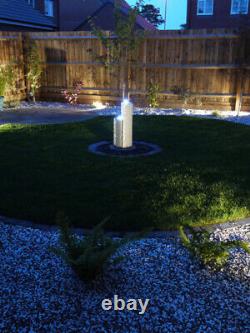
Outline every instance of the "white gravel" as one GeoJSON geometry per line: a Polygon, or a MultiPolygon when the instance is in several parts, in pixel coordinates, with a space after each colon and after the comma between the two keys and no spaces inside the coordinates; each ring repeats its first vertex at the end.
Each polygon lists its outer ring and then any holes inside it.
{"type": "MultiPolygon", "coordinates": [[[[229,263],[223,272],[213,273],[201,267],[180,244],[179,240],[170,234],[163,238],[149,238],[132,243],[124,247],[121,251],[127,258],[118,265],[108,267],[103,277],[99,279],[91,286],[87,286],[76,277],[65,263],[49,251],[49,246],[58,244],[58,235],[56,231],[47,231],[19,226],[10,225],[0,222],[0,239],[2,246],[0,253],[0,333],[22,332],[33,333],[43,332],[50,333],[90,332],[97,333],[105,332],[110,333],[116,332],[129,333],[139,332],[148,333],[164,333],[250,333],[249,321],[250,289],[250,256],[240,250],[233,251],[229,263]],[[114,293],[125,299],[130,298],[150,298],[150,303],[144,316],[134,312],[103,311],[100,304],[104,298],[113,298],[114,293]]],[[[250,225],[243,225],[224,230],[216,229],[213,236],[220,239],[244,239],[250,242],[250,225]]]]}
{"type": "MultiPolygon", "coordinates": [[[[188,116],[193,117],[213,119],[222,120],[249,125],[250,125],[250,112],[242,112],[237,116],[236,111],[219,111],[205,110],[183,109],[155,109],[139,108],[135,108],[134,115],[148,115],[171,116],[188,116]]],[[[104,109],[98,111],[98,115],[117,115],[120,111],[119,107],[110,108],[104,109]]]]}
{"type": "MultiPolygon", "coordinates": [[[[168,116],[172,115],[177,116],[190,116],[194,117],[216,119],[228,121],[248,125],[250,125],[250,112],[242,112],[237,116],[236,111],[227,111],[205,110],[181,109],[159,109],[136,108],[134,114],[139,115],[155,115],[168,116]]],[[[117,107],[111,107],[104,105],[98,105],[95,107],[92,105],[79,104],[75,106],[72,106],[66,103],[54,102],[41,102],[31,103],[23,102],[14,110],[25,109],[37,109],[45,108],[57,110],[61,110],[65,109],[75,111],[80,111],[87,112],[92,111],[99,115],[107,115],[111,116],[119,114],[121,108],[117,107]]]]}

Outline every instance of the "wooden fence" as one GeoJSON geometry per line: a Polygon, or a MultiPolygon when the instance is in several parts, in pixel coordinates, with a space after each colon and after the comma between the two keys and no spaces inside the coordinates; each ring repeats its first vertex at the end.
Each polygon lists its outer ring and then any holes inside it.
{"type": "Polygon", "coordinates": [[[17,76],[16,77],[16,89],[6,96],[6,101],[11,100],[16,99],[14,100],[24,99],[26,95],[25,94],[25,88],[26,90],[25,81],[24,71],[23,52],[23,45],[22,34],[15,32],[0,32],[0,65],[6,65],[10,64],[14,66],[17,70],[16,71],[17,76]]]}
{"type": "MultiPolygon", "coordinates": [[[[242,36],[230,30],[221,29],[219,30],[205,30],[159,31],[147,37],[141,46],[136,57],[136,61],[131,68],[129,86],[131,97],[136,103],[145,105],[147,90],[150,82],[157,83],[160,89],[160,105],[166,107],[189,107],[209,109],[234,109],[241,104],[243,110],[250,110],[250,63],[249,58],[242,59],[242,36]]],[[[0,37],[0,63],[15,62],[19,69],[20,81],[20,96],[24,97],[25,87],[23,57],[23,51],[26,37],[32,39],[37,45],[44,69],[42,77],[42,86],[39,93],[39,98],[49,100],[58,100],[62,98],[62,90],[66,88],[72,88],[74,80],[81,80],[84,84],[79,101],[86,102],[100,101],[114,103],[120,99],[121,93],[121,83],[116,73],[116,65],[111,69],[107,68],[97,61],[97,56],[103,55],[105,51],[97,38],[90,32],[39,32],[23,33],[1,32],[0,37]]],[[[250,53],[250,43],[246,43],[246,47],[250,53]]]]}

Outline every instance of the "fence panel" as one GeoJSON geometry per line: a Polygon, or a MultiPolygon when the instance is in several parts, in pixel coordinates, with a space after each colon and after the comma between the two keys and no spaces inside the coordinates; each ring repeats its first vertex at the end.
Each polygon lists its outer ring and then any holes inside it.
{"type": "MultiPolygon", "coordinates": [[[[250,110],[250,67],[249,60],[245,63],[239,63],[239,51],[242,45],[242,38],[233,31],[225,29],[210,30],[161,31],[148,35],[141,45],[130,73],[129,84],[132,99],[137,103],[146,104],[147,88],[151,82],[158,84],[160,89],[160,105],[167,107],[184,107],[223,109],[234,109],[236,104],[236,98],[242,98],[242,110],[250,110]]],[[[98,57],[105,55],[105,50],[97,38],[90,32],[29,32],[29,36],[37,45],[44,69],[40,94],[40,99],[62,99],[62,89],[71,89],[74,81],[79,79],[85,84],[80,97],[80,102],[106,101],[115,103],[121,98],[121,83],[119,82],[118,67],[106,68],[98,61],[98,57]]],[[[0,39],[0,62],[10,62],[13,57],[22,60],[21,34],[14,33],[15,39],[0,39]]],[[[11,33],[1,33],[0,37],[6,35],[11,33]]],[[[111,35],[107,31],[107,36],[111,35]]]]}
{"type": "Polygon", "coordinates": [[[23,57],[22,34],[15,32],[0,32],[0,66],[4,66],[9,64],[13,66],[16,70],[15,72],[16,76],[16,86],[12,88],[12,91],[6,94],[5,102],[8,102],[23,99],[25,98],[25,81],[24,76],[23,57]]]}

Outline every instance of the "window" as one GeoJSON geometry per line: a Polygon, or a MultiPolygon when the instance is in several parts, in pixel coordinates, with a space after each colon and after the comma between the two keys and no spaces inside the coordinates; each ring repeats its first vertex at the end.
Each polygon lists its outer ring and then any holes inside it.
{"type": "Polygon", "coordinates": [[[47,16],[53,17],[54,15],[54,5],[53,0],[44,0],[44,14],[47,16]]]}
{"type": "Polygon", "coordinates": [[[248,13],[249,1],[250,0],[232,0],[231,5],[231,14],[246,14],[248,13]]]}
{"type": "Polygon", "coordinates": [[[197,15],[213,15],[214,0],[198,0],[197,3],[197,15]]]}
{"type": "Polygon", "coordinates": [[[32,5],[33,8],[35,8],[35,0],[28,0],[28,2],[31,6],[32,5]]]}

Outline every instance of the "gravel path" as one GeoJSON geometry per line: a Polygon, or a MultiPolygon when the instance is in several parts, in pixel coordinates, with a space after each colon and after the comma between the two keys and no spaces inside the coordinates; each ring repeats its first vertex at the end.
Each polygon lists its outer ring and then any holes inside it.
{"type": "MultiPolygon", "coordinates": [[[[58,235],[56,231],[47,231],[19,226],[10,225],[0,222],[0,241],[2,245],[0,252],[0,333],[21,332],[34,333],[47,332],[51,333],[90,332],[97,333],[106,332],[111,333],[115,332],[130,333],[138,332],[149,333],[157,332],[162,333],[246,333],[250,332],[249,320],[250,290],[250,256],[241,250],[234,250],[231,254],[230,261],[224,271],[214,274],[202,268],[198,264],[171,234],[163,238],[149,238],[132,243],[120,250],[127,258],[118,265],[108,267],[103,277],[90,286],[80,282],[67,265],[48,250],[49,246],[58,245],[58,235]],[[122,298],[150,298],[150,302],[144,316],[132,311],[104,311],[101,307],[102,299],[113,298],[115,293],[122,298]]],[[[250,242],[250,224],[224,229],[218,229],[213,232],[216,239],[244,239],[250,242]]]]}
{"type": "MultiPolygon", "coordinates": [[[[86,120],[98,115],[113,116],[120,113],[120,107],[106,107],[105,105],[97,104],[95,108],[91,105],[80,104],[73,106],[65,103],[55,102],[43,102],[31,103],[23,102],[15,109],[5,109],[5,111],[0,112],[0,125],[6,123],[38,124],[58,123],[73,122],[86,120]]],[[[209,111],[205,110],[179,109],[155,109],[147,110],[144,108],[135,108],[134,114],[139,115],[154,115],[167,116],[171,115],[178,116],[188,116],[213,119],[222,120],[248,125],[250,125],[250,112],[241,112],[237,118],[235,111],[221,111],[216,113],[212,110],[209,111]]]]}
{"type": "MultiPolygon", "coordinates": [[[[237,116],[234,111],[219,111],[215,113],[211,110],[205,110],[183,109],[151,109],[139,108],[135,108],[134,115],[147,115],[170,116],[188,116],[193,117],[210,119],[219,120],[223,120],[241,124],[250,125],[250,112],[242,112],[237,116]]],[[[106,115],[113,116],[119,114],[120,110],[119,107],[114,107],[112,108],[108,108],[96,111],[98,115],[106,115]]]]}
{"type": "Polygon", "coordinates": [[[59,108],[47,107],[45,108],[41,107],[32,109],[26,108],[14,110],[2,111],[0,113],[0,125],[8,123],[29,124],[55,124],[75,122],[80,121],[84,121],[88,120],[97,116],[93,111],[93,109],[89,108],[85,108],[84,111],[75,110],[59,108]]]}

